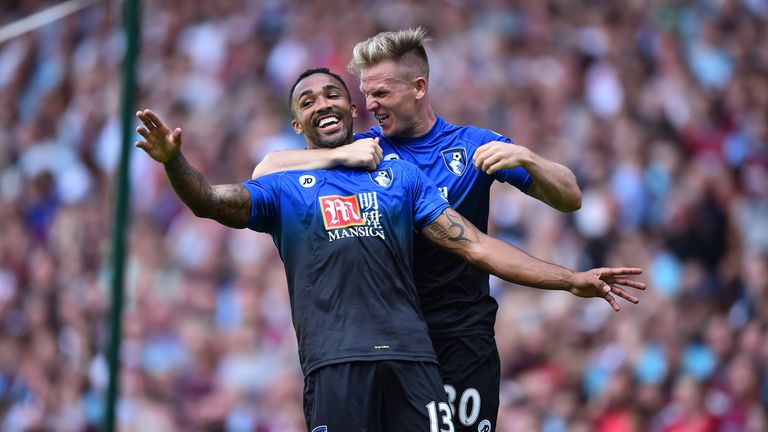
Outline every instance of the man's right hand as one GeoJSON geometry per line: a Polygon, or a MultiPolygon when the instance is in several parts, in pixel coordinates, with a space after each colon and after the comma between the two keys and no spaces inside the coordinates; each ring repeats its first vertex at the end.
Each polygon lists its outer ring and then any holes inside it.
{"type": "Polygon", "coordinates": [[[383,152],[379,144],[379,137],[374,138],[365,138],[357,140],[350,144],[338,147],[334,150],[338,155],[338,160],[340,165],[351,168],[365,168],[369,170],[376,169],[383,157],[383,152]]]}
{"type": "Polygon", "coordinates": [[[143,123],[144,127],[140,126],[135,130],[146,140],[140,140],[135,143],[136,147],[143,149],[148,155],[158,162],[165,164],[179,155],[182,143],[181,138],[181,129],[177,128],[171,132],[168,128],[153,111],[146,109],[136,113],[137,118],[143,123]]]}

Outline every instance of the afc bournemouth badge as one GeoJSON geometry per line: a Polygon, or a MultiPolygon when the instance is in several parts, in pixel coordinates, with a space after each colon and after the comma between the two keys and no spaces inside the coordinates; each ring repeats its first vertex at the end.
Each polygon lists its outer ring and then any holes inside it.
{"type": "Polygon", "coordinates": [[[467,162],[467,156],[464,148],[451,148],[441,152],[444,163],[450,172],[458,176],[462,175],[466,168],[467,162]]]}
{"type": "Polygon", "coordinates": [[[368,173],[372,181],[378,185],[382,187],[387,188],[391,183],[393,179],[393,173],[391,168],[385,168],[372,171],[368,173]]]}

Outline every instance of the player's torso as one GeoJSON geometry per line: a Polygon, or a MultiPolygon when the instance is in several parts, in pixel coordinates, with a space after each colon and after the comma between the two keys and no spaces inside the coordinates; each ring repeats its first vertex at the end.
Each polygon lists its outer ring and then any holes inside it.
{"type": "MultiPolygon", "coordinates": [[[[416,236],[414,247],[414,276],[418,288],[423,313],[431,331],[436,334],[487,333],[492,332],[497,306],[495,300],[489,295],[488,275],[454,255],[439,249],[422,236],[416,236]]],[[[430,133],[417,139],[401,140],[384,137],[377,131],[385,160],[400,159],[413,163],[435,182],[452,207],[485,233],[487,227],[489,192],[493,179],[475,168],[471,161],[476,148],[485,143],[472,129],[451,125],[440,120],[430,133]]]]}
{"type": "Polygon", "coordinates": [[[411,358],[425,361],[433,358],[412,277],[413,206],[412,197],[403,185],[403,174],[394,163],[389,163],[372,172],[353,170],[328,170],[284,173],[281,186],[279,227],[273,235],[286,267],[302,364],[307,372],[317,367],[344,359],[348,361],[375,358],[411,358]]]}

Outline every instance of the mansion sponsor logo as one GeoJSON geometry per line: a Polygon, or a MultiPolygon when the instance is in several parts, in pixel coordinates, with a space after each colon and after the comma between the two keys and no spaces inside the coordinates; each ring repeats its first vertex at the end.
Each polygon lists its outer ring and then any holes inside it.
{"type": "Polygon", "coordinates": [[[330,242],[343,238],[358,237],[376,237],[385,238],[383,229],[381,225],[381,215],[376,192],[363,192],[356,195],[344,196],[333,195],[329,196],[323,196],[319,198],[325,228],[330,242]]]}

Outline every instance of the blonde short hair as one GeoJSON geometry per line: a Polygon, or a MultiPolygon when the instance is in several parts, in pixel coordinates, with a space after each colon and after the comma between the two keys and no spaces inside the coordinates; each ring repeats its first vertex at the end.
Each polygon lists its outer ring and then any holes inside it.
{"type": "Polygon", "coordinates": [[[363,70],[385,61],[393,61],[404,68],[404,72],[408,74],[407,78],[412,79],[421,76],[428,79],[429,71],[429,64],[424,44],[431,40],[427,35],[426,30],[421,27],[413,29],[408,29],[395,32],[383,32],[355,45],[353,52],[353,56],[347,68],[353,74],[357,75],[363,70]]]}

